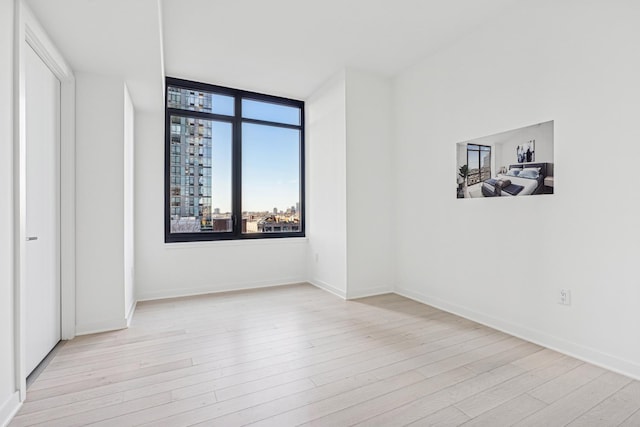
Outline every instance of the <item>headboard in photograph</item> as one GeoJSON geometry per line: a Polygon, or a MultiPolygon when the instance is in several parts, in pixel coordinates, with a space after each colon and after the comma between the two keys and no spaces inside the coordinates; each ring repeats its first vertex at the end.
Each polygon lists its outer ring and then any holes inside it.
{"type": "Polygon", "coordinates": [[[547,163],[527,163],[523,164],[509,165],[509,169],[514,169],[535,168],[540,168],[540,174],[543,178],[547,176],[547,163]]]}

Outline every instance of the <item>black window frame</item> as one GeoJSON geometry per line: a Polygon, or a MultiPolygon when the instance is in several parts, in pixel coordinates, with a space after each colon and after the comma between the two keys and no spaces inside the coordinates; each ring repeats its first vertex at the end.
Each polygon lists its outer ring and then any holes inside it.
{"type": "MultiPolygon", "coordinates": [[[[492,155],[492,147],[490,146],[479,144],[467,144],[467,166],[469,171],[471,170],[471,166],[469,160],[469,151],[473,151],[478,152],[478,173],[474,174],[468,173],[467,178],[467,185],[469,181],[469,178],[473,175],[477,175],[478,181],[471,185],[484,182],[481,178],[482,178],[482,157],[481,155],[483,151],[480,147],[488,148],[490,159],[492,155]],[[477,146],[479,150],[470,149],[469,145],[477,146]]],[[[491,178],[492,174],[491,162],[490,160],[489,167],[489,178],[491,178]]]]}
{"type": "Polygon", "coordinates": [[[305,105],[303,101],[221,86],[170,77],[165,77],[165,152],[164,183],[165,243],[261,239],[305,237],[305,105]],[[231,162],[232,184],[231,196],[232,200],[232,232],[197,232],[171,233],[171,141],[171,116],[188,117],[227,122],[232,124],[232,158],[231,162]],[[299,178],[300,182],[299,221],[299,231],[243,233],[242,228],[242,123],[247,123],[299,130],[300,134],[299,178]],[[206,92],[234,97],[234,116],[169,107],[169,96],[168,91],[170,86],[206,92]],[[242,99],[266,102],[300,109],[300,125],[292,125],[264,120],[242,118],[242,99]]]}

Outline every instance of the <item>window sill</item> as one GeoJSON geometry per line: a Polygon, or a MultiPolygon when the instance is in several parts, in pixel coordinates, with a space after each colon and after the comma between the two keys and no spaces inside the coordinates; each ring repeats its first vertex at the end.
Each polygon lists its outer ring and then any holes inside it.
{"type": "Polygon", "coordinates": [[[169,249],[214,248],[238,246],[251,246],[270,245],[274,246],[281,245],[297,245],[306,244],[308,241],[308,237],[287,237],[285,238],[275,238],[253,239],[223,240],[188,242],[184,242],[164,243],[164,248],[169,249]]]}

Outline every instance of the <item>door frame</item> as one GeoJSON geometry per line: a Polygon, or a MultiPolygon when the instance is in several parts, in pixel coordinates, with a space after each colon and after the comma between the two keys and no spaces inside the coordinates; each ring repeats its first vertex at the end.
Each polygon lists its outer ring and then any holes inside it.
{"type": "Polygon", "coordinates": [[[61,85],[60,100],[60,187],[59,191],[60,205],[60,242],[61,339],[68,340],[75,337],[75,297],[76,293],[75,280],[75,79],[72,70],[51,41],[27,5],[24,0],[15,0],[15,17],[16,27],[15,48],[14,91],[17,95],[14,99],[14,231],[14,284],[14,323],[16,380],[21,402],[26,399],[25,325],[26,289],[25,282],[26,260],[26,150],[25,59],[26,49],[32,48],[60,81],[61,85]]]}

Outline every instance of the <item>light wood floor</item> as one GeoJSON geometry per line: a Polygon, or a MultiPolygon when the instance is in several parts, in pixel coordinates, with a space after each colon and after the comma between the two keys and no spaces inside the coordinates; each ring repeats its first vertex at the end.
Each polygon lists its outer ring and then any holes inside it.
{"type": "Polygon", "coordinates": [[[242,425],[279,426],[311,425],[328,426],[464,425],[469,426],[640,426],[640,382],[630,379],[396,295],[386,295],[347,302],[309,285],[296,285],[259,290],[139,303],[131,329],[77,338],[65,344],[29,390],[25,404],[10,425],[76,426],[83,425],[118,426],[238,426],[242,425]]]}

